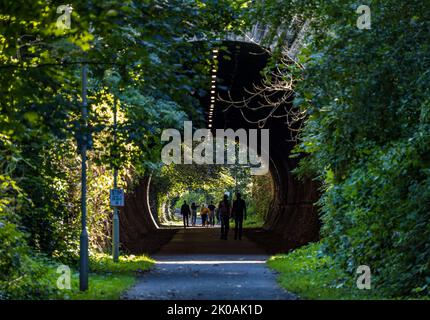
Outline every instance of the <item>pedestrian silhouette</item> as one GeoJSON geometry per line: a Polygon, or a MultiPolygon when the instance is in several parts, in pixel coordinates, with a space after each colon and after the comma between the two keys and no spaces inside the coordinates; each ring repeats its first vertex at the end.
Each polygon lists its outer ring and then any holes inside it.
{"type": "Polygon", "coordinates": [[[206,205],[202,204],[201,212],[200,212],[202,220],[202,226],[207,226],[207,220],[209,212],[209,209],[204,206],[206,205]]]}
{"type": "Polygon", "coordinates": [[[241,198],[241,195],[238,191],[236,194],[236,199],[233,203],[232,210],[232,217],[234,218],[235,222],[235,232],[234,239],[237,240],[237,239],[241,240],[242,236],[242,232],[243,222],[244,218],[246,221],[246,205],[245,201],[241,198]]]}
{"type": "Polygon", "coordinates": [[[200,207],[193,202],[191,205],[191,218],[192,226],[195,226],[197,217],[197,208],[200,207]]]}
{"type": "Polygon", "coordinates": [[[225,194],[222,201],[219,204],[218,208],[220,216],[221,224],[221,234],[220,238],[226,240],[227,240],[229,228],[229,223],[231,211],[230,204],[228,199],[228,195],[225,194]]]}
{"type": "Polygon", "coordinates": [[[209,206],[208,205],[209,213],[209,224],[213,226],[214,226],[215,222],[215,210],[216,208],[214,204],[213,205],[213,201],[212,200],[209,206]]]}
{"type": "Polygon", "coordinates": [[[189,225],[189,216],[191,212],[190,213],[190,208],[188,204],[187,204],[185,200],[183,204],[181,207],[181,214],[183,218],[184,228],[188,227],[189,225]]]}

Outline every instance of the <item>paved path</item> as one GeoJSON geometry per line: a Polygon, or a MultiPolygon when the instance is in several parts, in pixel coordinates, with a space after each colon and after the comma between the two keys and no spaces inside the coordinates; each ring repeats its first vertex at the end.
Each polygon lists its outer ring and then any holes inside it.
{"type": "Polygon", "coordinates": [[[157,262],[153,269],[139,277],[136,285],[123,295],[122,299],[156,299],[199,300],[203,299],[212,300],[231,300],[260,299],[264,300],[295,299],[296,297],[280,288],[276,282],[276,274],[266,267],[265,261],[268,257],[262,249],[248,239],[238,240],[219,240],[219,228],[193,228],[179,231],[170,242],[161,249],[154,257],[157,262]]]}

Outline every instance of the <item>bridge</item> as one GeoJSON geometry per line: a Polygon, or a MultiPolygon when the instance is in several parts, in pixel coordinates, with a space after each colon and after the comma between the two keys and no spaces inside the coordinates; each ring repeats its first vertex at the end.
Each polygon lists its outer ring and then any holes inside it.
{"type": "MultiPolygon", "coordinates": [[[[254,237],[266,243],[266,247],[272,252],[288,250],[318,239],[320,226],[317,210],[314,204],[318,198],[318,185],[310,178],[299,180],[291,173],[298,165],[298,158],[289,158],[291,152],[296,143],[296,132],[287,111],[292,109],[291,103],[293,92],[285,92],[278,98],[276,107],[269,106],[263,94],[255,94],[264,81],[261,73],[267,64],[276,42],[285,41],[284,54],[293,59],[301,44],[307,24],[294,20],[284,33],[282,28],[274,31],[256,24],[247,34],[230,34],[220,43],[226,50],[214,50],[213,55],[217,62],[217,69],[213,71],[211,81],[208,85],[214,93],[201,99],[201,103],[206,109],[207,126],[215,133],[215,129],[252,129],[265,128],[270,130],[270,164],[269,169],[273,184],[274,193],[262,229],[249,232],[249,237],[254,237]],[[271,39],[272,43],[267,43],[267,39],[271,39]],[[276,245],[270,246],[276,240],[276,245]],[[271,32],[276,34],[270,37],[271,32]]],[[[146,251],[156,243],[164,244],[169,241],[173,230],[162,227],[158,222],[156,197],[157,189],[151,182],[151,176],[143,178],[132,194],[127,195],[125,208],[121,211],[121,241],[122,249],[134,253],[146,251]]]]}

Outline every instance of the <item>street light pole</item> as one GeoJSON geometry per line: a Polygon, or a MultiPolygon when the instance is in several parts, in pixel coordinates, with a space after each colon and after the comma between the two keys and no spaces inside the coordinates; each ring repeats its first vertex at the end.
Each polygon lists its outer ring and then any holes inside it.
{"type": "Polygon", "coordinates": [[[235,170],[235,191],[237,194],[238,190],[238,167],[236,163],[235,170]]]}
{"type": "MultiPolygon", "coordinates": [[[[113,221],[113,239],[112,250],[113,260],[114,262],[118,262],[119,256],[119,222],[118,207],[114,206],[113,221]]],[[[116,135],[117,127],[117,110],[116,99],[114,96],[114,125],[114,146],[116,149],[116,143],[117,139],[116,135]]],[[[114,168],[114,189],[117,189],[118,167],[115,163],[114,168]]]]}
{"type": "Polygon", "coordinates": [[[87,168],[86,164],[87,158],[87,142],[88,144],[87,125],[88,114],[87,105],[87,65],[84,64],[82,70],[82,120],[83,124],[82,129],[82,139],[81,150],[82,166],[81,199],[81,220],[82,228],[80,238],[80,290],[84,291],[88,290],[88,275],[89,271],[88,254],[88,235],[86,223],[87,210],[86,203],[86,193],[87,189],[86,182],[86,172],[87,168]]]}

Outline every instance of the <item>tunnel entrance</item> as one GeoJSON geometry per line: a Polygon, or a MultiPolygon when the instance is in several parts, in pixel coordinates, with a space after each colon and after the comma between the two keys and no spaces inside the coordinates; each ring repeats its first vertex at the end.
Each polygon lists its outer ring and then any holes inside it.
{"type": "MultiPolygon", "coordinates": [[[[230,41],[225,41],[214,54],[217,62],[215,71],[211,76],[211,80],[206,91],[216,94],[216,98],[209,93],[201,99],[201,105],[205,108],[208,127],[216,134],[215,129],[259,129],[264,128],[270,130],[270,163],[269,170],[273,191],[261,227],[245,230],[246,236],[258,242],[271,252],[283,252],[319,239],[320,224],[315,203],[318,199],[318,185],[310,178],[299,179],[292,174],[292,170],[297,167],[299,159],[289,157],[296,143],[294,138],[296,134],[288,124],[283,111],[291,107],[291,99],[285,101],[275,111],[267,106],[267,98],[258,94],[258,87],[263,81],[262,73],[269,61],[270,52],[256,44],[230,41]],[[233,103],[238,101],[246,101],[246,107],[233,103]]],[[[161,225],[160,220],[159,205],[157,195],[161,192],[155,183],[151,183],[155,177],[144,177],[133,193],[127,196],[125,209],[121,212],[121,244],[124,250],[133,253],[158,250],[178,231],[178,227],[161,225]]]]}

